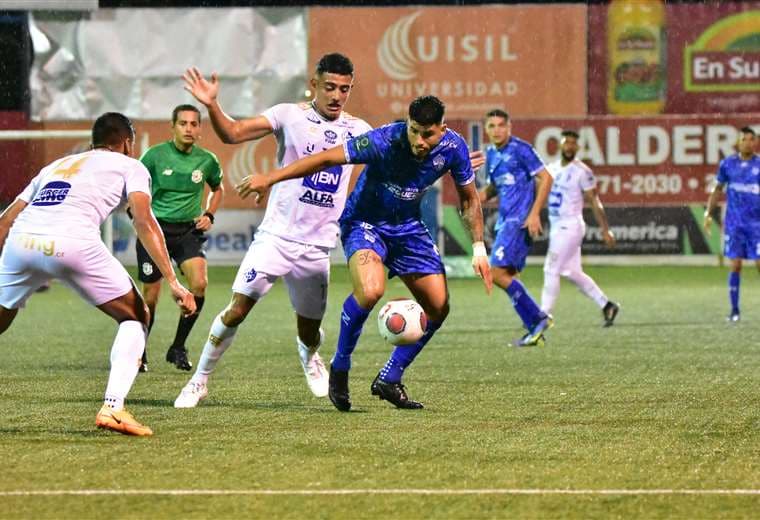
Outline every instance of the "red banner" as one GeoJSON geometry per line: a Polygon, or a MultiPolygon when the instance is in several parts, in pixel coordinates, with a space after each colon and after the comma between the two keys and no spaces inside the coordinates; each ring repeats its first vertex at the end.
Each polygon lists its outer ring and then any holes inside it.
{"type": "MultiPolygon", "coordinates": [[[[568,128],[574,129],[580,133],[581,151],[579,155],[593,170],[597,178],[599,191],[605,203],[629,206],[663,206],[705,202],[713,184],[718,164],[724,157],[734,153],[740,128],[750,125],[760,132],[760,124],[755,117],[735,114],[722,116],[668,116],[636,118],[602,116],[570,119],[526,119],[512,121],[513,134],[533,144],[539,154],[547,163],[555,160],[559,157],[558,144],[562,130],[568,128]]],[[[486,142],[481,123],[452,122],[452,126],[470,137],[470,142],[486,142]]],[[[455,203],[456,195],[453,189],[446,190],[446,203],[455,203]]]]}
{"type": "Polygon", "coordinates": [[[438,96],[446,102],[448,118],[480,118],[491,108],[501,108],[521,116],[581,115],[586,113],[586,6],[553,5],[548,6],[411,7],[405,8],[315,8],[309,11],[309,64],[313,64],[325,53],[338,51],[346,54],[356,65],[356,81],[348,109],[373,124],[385,123],[392,119],[405,116],[408,103],[417,96],[429,94],[438,96]]]}
{"type": "Polygon", "coordinates": [[[664,17],[649,15],[627,15],[625,10],[612,11],[612,6],[646,7],[646,3],[631,0],[608,5],[589,6],[589,113],[600,114],[713,113],[760,112],[760,1],[690,3],[658,3],[664,6],[664,17]],[[621,53],[628,51],[621,44],[628,41],[650,44],[633,50],[638,52],[638,66],[618,70],[621,53]],[[661,40],[656,38],[624,39],[625,34],[657,34],[658,30],[665,37],[661,40]],[[629,79],[639,81],[628,91],[615,82],[629,79]],[[665,90],[657,91],[659,84],[651,78],[655,69],[660,71],[659,79],[665,83],[665,90]],[[641,101],[648,93],[659,102],[641,101]],[[652,46],[658,44],[657,57],[652,46]],[[625,31],[635,26],[638,31],[625,31]]]}

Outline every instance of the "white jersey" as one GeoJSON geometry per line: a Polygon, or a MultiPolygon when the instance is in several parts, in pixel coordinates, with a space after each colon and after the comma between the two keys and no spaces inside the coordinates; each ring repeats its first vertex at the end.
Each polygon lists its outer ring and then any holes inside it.
{"type": "Polygon", "coordinates": [[[584,191],[590,190],[596,186],[596,180],[590,168],[580,160],[576,159],[562,167],[561,159],[548,165],[547,169],[553,179],[552,188],[548,198],[548,205],[550,222],[562,219],[582,219],[584,203],[584,191]]]}
{"type": "Polygon", "coordinates": [[[26,233],[84,239],[100,239],[100,225],[114,209],[125,203],[129,193],[138,192],[151,193],[149,172],[141,162],[122,154],[105,150],[93,150],[59,159],[43,168],[18,197],[29,204],[18,216],[11,229],[11,233],[26,233]]]}
{"type": "MultiPolygon", "coordinates": [[[[329,168],[302,179],[293,179],[277,183],[272,187],[263,221],[259,228],[280,237],[297,242],[330,248],[335,247],[339,234],[338,220],[344,208],[353,164],[329,168]]],[[[331,121],[324,118],[308,103],[294,104],[278,104],[264,111],[262,115],[271,123],[278,146],[278,163],[281,168],[303,157],[329,149],[343,143],[347,140],[371,130],[370,126],[362,120],[343,112],[338,119],[331,121]]]]}

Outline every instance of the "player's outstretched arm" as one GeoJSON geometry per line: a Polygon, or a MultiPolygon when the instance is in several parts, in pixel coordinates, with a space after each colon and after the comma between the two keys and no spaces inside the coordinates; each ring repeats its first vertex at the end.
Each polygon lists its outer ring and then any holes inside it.
{"type": "Polygon", "coordinates": [[[584,198],[591,208],[597,223],[602,231],[602,237],[607,247],[614,248],[616,244],[616,240],[612,232],[610,231],[607,216],[599,196],[596,188],[592,188],[584,191],[584,198]]]}
{"type": "Polygon", "coordinates": [[[239,120],[235,120],[224,112],[218,101],[219,81],[216,73],[212,73],[210,81],[206,79],[196,67],[192,67],[183,74],[184,89],[191,93],[195,98],[207,108],[211,122],[216,134],[224,143],[233,144],[245,141],[258,139],[270,134],[273,130],[268,120],[262,116],[239,120]]]}
{"type": "Polygon", "coordinates": [[[538,187],[533,205],[523,225],[527,228],[531,236],[539,236],[543,231],[540,218],[540,214],[541,210],[545,204],[552,186],[553,180],[549,172],[544,167],[536,176],[538,180],[538,187]]]}
{"type": "Polygon", "coordinates": [[[151,197],[146,193],[134,191],[128,195],[129,206],[133,217],[133,223],[137,236],[167,282],[171,290],[174,300],[186,316],[193,314],[196,310],[195,300],[192,294],[178,281],[170,260],[163,234],[151,210],[151,197]]]}
{"type": "Polygon", "coordinates": [[[457,189],[461,204],[462,210],[462,218],[471,235],[473,242],[473,251],[472,264],[475,274],[482,278],[487,292],[489,295],[492,289],[493,283],[485,246],[483,241],[484,227],[484,222],[480,200],[480,196],[474,181],[464,185],[457,185],[457,189]]]}
{"type": "Polygon", "coordinates": [[[707,205],[704,213],[703,222],[703,227],[707,236],[711,236],[712,230],[712,214],[717,204],[719,196],[723,191],[723,184],[716,183],[708,198],[707,205]]]}
{"type": "Polygon", "coordinates": [[[285,180],[305,177],[332,166],[348,164],[342,144],[325,151],[305,157],[291,163],[286,167],[272,171],[267,174],[252,174],[246,177],[235,187],[241,198],[245,198],[254,193],[260,196],[267,192],[272,185],[285,180]]]}
{"type": "Polygon", "coordinates": [[[18,198],[0,214],[0,252],[1,254],[10,229],[18,216],[28,204],[28,203],[18,198]]]}

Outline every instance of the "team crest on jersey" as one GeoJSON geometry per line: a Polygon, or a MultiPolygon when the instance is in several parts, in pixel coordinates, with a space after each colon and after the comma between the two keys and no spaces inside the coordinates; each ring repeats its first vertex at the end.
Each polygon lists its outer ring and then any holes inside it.
{"type": "Polygon", "coordinates": [[[335,144],[337,139],[337,133],[332,130],[328,129],[324,131],[325,141],[329,144],[335,144]]]}
{"type": "Polygon", "coordinates": [[[246,272],[244,276],[246,283],[250,283],[256,278],[257,274],[256,270],[253,268],[246,272]]]}
{"type": "Polygon", "coordinates": [[[149,276],[153,274],[153,266],[152,264],[148,262],[144,262],[142,265],[142,271],[144,275],[149,276]]]}
{"type": "Polygon", "coordinates": [[[72,185],[63,181],[51,181],[44,186],[38,193],[32,203],[33,206],[52,206],[61,204],[67,196],[72,185]]]}
{"type": "Polygon", "coordinates": [[[196,169],[192,172],[191,177],[192,182],[197,183],[195,184],[200,183],[203,179],[203,175],[202,171],[196,169]]]}
{"type": "Polygon", "coordinates": [[[433,165],[436,170],[437,171],[441,171],[444,166],[445,162],[443,156],[439,154],[434,157],[432,161],[433,165]]]}

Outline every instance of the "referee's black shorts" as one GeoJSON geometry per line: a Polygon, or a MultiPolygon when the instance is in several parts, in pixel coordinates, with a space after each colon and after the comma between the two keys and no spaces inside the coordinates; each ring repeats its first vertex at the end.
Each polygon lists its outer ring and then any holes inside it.
{"type": "MultiPolygon", "coordinates": [[[[170,257],[179,266],[186,260],[197,257],[206,258],[204,245],[207,239],[204,232],[195,228],[195,222],[170,223],[159,219],[158,222],[164,234],[168,252],[170,257]]],[[[158,281],[163,277],[157,266],[138,239],[136,243],[136,249],[139,275],[139,280],[144,283],[153,283],[158,281]]]]}

